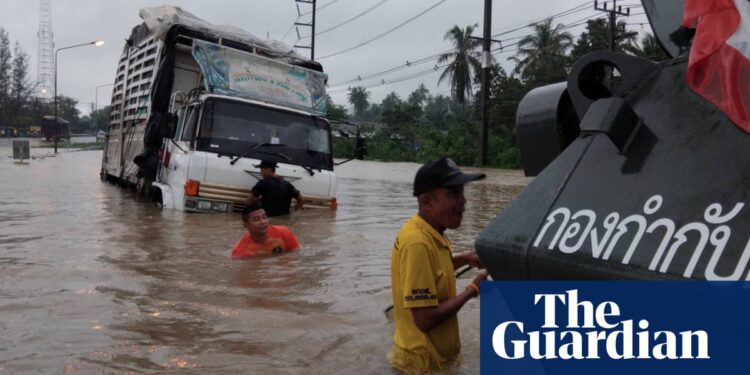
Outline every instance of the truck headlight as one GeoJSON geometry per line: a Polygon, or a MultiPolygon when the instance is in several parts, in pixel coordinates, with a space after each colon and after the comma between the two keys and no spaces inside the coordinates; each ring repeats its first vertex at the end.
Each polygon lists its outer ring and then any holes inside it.
{"type": "Polygon", "coordinates": [[[227,203],[214,202],[212,206],[212,208],[214,211],[225,212],[227,211],[227,207],[228,207],[227,203]]]}
{"type": "Polygon", "coordinates": [[[210,201],[206,201],[200,200],[198,202],[198,206],[197,206],[199,210],[211,210],[212,204],[210,201]]]}

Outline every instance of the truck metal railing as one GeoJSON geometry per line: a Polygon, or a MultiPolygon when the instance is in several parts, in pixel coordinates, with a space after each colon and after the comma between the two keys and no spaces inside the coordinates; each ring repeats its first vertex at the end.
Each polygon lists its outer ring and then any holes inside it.
{"type": "MultiPolygon", "coordinates": [[[[225,201],[233,204],[234,211],[240,211],[245,206],[245,200],[251,192],[250,189],[236,187],[225,185],[202,182],[201,181],[197,197],[207,199],[225,201]]],[[[335,197],[325,197],[302,194],[305,201],[304,208],[337,209],[337,202],[335,197]]]]}

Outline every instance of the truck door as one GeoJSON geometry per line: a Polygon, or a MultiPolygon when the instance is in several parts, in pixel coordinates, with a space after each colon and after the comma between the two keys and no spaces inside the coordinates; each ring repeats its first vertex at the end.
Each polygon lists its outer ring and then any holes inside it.
{"type": "Polygon", "coordinates": [[[165,139],[164,151],[162,157],[162,166],[160,176],[160,181],[179,188],[185,183],[190,160],[194,147],[192,143],[194,138],[196,124],[199,112],[199,105],[189,105],[178,109],[176,113],[177,117],[175,133],[171,139],[165,139]]]}

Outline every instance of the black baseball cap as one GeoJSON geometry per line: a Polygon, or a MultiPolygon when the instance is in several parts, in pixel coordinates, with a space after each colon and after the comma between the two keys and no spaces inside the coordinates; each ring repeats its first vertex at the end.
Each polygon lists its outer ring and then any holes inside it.
{"type": "Polygon", "coordinates": [[[277,167],[277,163],[274,161],[269,160],[267,159],[263,159],[260,164],[254,166],[258,168],[271,168],[276,169],[277,167]]]}
{"type": "Polygon", "coordinates": [[[424,164],[418,171],[415,177],[413,195],[418,196],[439,187],[447,187],[463,185],[472,181],[481,180],[487,176],[483,173],[463,173],[452,159],[448,157],[443,157],[441,159],[424,164]]]}

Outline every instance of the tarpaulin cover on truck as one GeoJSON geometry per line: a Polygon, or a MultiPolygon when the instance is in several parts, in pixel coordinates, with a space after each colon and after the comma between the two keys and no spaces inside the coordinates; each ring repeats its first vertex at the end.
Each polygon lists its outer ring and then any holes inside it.
{"type": "Polygon", "coordinates": [[[275,57],[287,57],[298,60],[306,60],[297,54],[291,47],[280,41],[272,40],[264,40],[256,37],[246,31],[232,25],[213,25],[176,6],[163,5],[161,6],[141,8],[139,13],[149,31],[157,40],[164,40],[170,28],[176,25],[181,25],[191,30],[208,34],[216,38],[227,39],[244,44],[261,50],[266,54],[275,57]]]}

